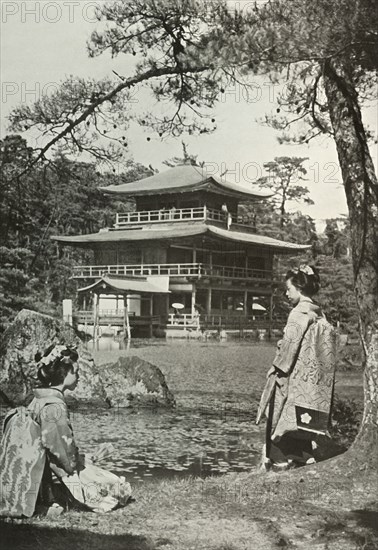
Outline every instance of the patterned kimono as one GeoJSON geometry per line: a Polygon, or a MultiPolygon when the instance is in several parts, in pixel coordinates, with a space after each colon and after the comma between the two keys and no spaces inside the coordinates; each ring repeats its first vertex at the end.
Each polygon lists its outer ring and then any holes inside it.
{"type": "Polygon", "coordinates": [[[0,459],[0,516],[31,517],[34,513],[38,495],[42,498],[43,504],[50,504],[54,501],[62,501],[63,505],[78,506],[87,510],[107,512],[121,505],[125,505],[131,496],[131,487],[123,476],[118,476],[95,465],[88,456],[85,460],[85,467],[81,466],[79,455],[74,439],[68,411],[62,392],[56,389],[49,388],[34,390],[35,397],[28,408],[20,407],[9,412],[5,420],[0,459]]]}
{"type": "Polygon", "coordinates": [[[59,390],[47,388],[34,390],[35,397],[28,408],[20,407],[11,411],[5,419],[0,460],[0,515],[13,516],[17,517],[24,516],[29,517],[34,513],[36,501],[44,480],[50,480],[52,471],[60,478],[74,474],[78,466],[78,450],[75,444],[66,404],[63,395],[59,390]]]}
{"type": "Polygon", "coordinates": [[[327,434],[330,417],[333,393],[336,355],[336,335],[334,329],[326,320],[319,307],[312,302],[310,298],[303,298],[289,315],[283,338],[278,344],[278,348],[273,363],[276,371],[270,375],[267,384],[274,388],[273,396],[271,397],[269,431],[268,437],[272,443],[272,447],[281,448],[281,460],[282,454],[294,459],[303,458],[301,445],[298,441],[303,440],[302,447],[306,448],[307,458],[311,455],[311,440],[318,434],[327,434]]]}

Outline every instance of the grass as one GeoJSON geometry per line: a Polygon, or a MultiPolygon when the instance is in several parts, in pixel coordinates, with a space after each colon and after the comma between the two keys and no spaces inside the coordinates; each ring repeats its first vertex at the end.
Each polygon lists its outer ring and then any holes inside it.
{"type": "Polygon", "coordinates": [[[372,550],[378,544],[376,490],[378,480],[376,471],[352,471],[343,457],[313,466],[282,473],[265,473],[255,470],[247,474],[235,474],[204,479],[195,478],[175,479],[149,483],[134,490],[135,501],[126,507],[107,514],[96,514],[70,511],[56,518],[37,517],[27,521],[7,520],[1,523],[0,539],[3,550],[122,550],[273,550],[281,547],[306,550],[310,548],[340,550],[372,550]]]}

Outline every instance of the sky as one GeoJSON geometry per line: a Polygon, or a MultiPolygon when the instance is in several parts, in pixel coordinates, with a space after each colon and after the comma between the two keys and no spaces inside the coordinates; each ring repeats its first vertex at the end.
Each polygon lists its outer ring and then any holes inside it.
{"type": "MultiPolygon", "coordinates": [[[[226,169],[228,181],[252,185],[264,172],[263,164],[278,156],[291,156],[308,157],[305,166],[308,171],[306,185],[315,204],[311,206],[301,205],[300,210],[317,220],[317,226],[321,231],[325,218],[336,217],[348,213],[335,145],[332,139],[323,137],[306,145],[280,145],[277,140],[278,132],[257,122],[267,114],[275,112],[278,88],[272,87],[264,77],[254,77],[252,91],[248,94],[237,86],[225,90],[213,111],[217,129],[213,134],[168,139],[163,141],[136,125],[132,126],[127,136],[131,157],[136,161],[146,165],[151,165],[161,171],[166,169],[162,161],[177,156],[182,156],[182,138],[188,146],[189,153],[196,155],[214,172],[223,173],[226,169]]],[[[86,42],[92,31],[99,26],[94,17],[94,9],[100,1],[75,0],[43,1],[3,0],[1,4],[1,133],[3,138],[7,131],[7,115],[17,104],[33,102],[42,94],[54,89],[60,81],[70,75],[97,78],[113,76],[112,69],[127,77],[132,71],[132,60],[126,56],[112,60],[106,54],[94,59],[89,58],[86,51],[86,42]]],[[[137,89],[133,96],[135,108],[141,111],[164,109],[164,105],[158,105],[137,89]]],[[[364,120],[372,130],[378,131],[377,106],[364,110],[364,120]]],[[[371,151],[376,168],[378,156],[376,144],[371,151]]],[[[294,210],[299,208],[295,205],[291,205],[294,210]]]]}

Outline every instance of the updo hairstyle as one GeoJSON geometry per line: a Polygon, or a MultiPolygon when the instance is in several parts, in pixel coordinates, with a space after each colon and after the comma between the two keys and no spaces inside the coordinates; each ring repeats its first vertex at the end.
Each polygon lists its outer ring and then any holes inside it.
{"type": "Polygon", "coordinates": [[[78,354],[76,349],[67,346],[51,344],[42,355],[39,351],[35,356],[35,360],[38,368],[37,377],[42,387],[46,387],[57,386],[63,383],[68,373],[73,370],[73,365],[78,359],[78,354]]]}
{"type": "Polygon", "coordinates": [[[296,269],[292,269],[287,272],[286,276],[286,280],[290,279],[292,283],[297,289],[301,291],[304,296],[310,297],[314,296],[320,289],[320,279],[318,270],[313,266],[304,265],[296,269]]]}

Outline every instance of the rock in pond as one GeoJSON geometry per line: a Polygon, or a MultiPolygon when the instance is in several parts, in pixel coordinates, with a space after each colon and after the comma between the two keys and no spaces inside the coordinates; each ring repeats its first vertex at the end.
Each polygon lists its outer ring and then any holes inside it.
{"type": "Polygon", "coordinates": [[[174,398],[167,385],[163,374],[159,368],[135,356],[129,356],[127,357],[120,357],[116,363],[103,364],[98,367],[100,375],[109,403],[113,407],[122,407],[144,405],[154,405],[175,406],[174,398]]]}
{"type": "Polygon", "coordinates": [[[123,357],[114,364],[96,366],[91,355],[73,327],[55,318],[33,311],[24,309],[16,317],[14,321],[3,334],[0,341],[0,400],[6,404],[13,406],[28,403],[32,397],[32,388],[39,386],[36,378],[37,370],[34,358],[37,351],[43,351],[50,343],[63,343],[78,346],[80,379],[75,391],[66,393],[67,402],[78,407],[83,405],[108,407],[117,406],[122,407],[153,404],[167,406],[174,406],[174,399],[166,384],[163,373],[157,367],[136,357],[123,357]]]}

